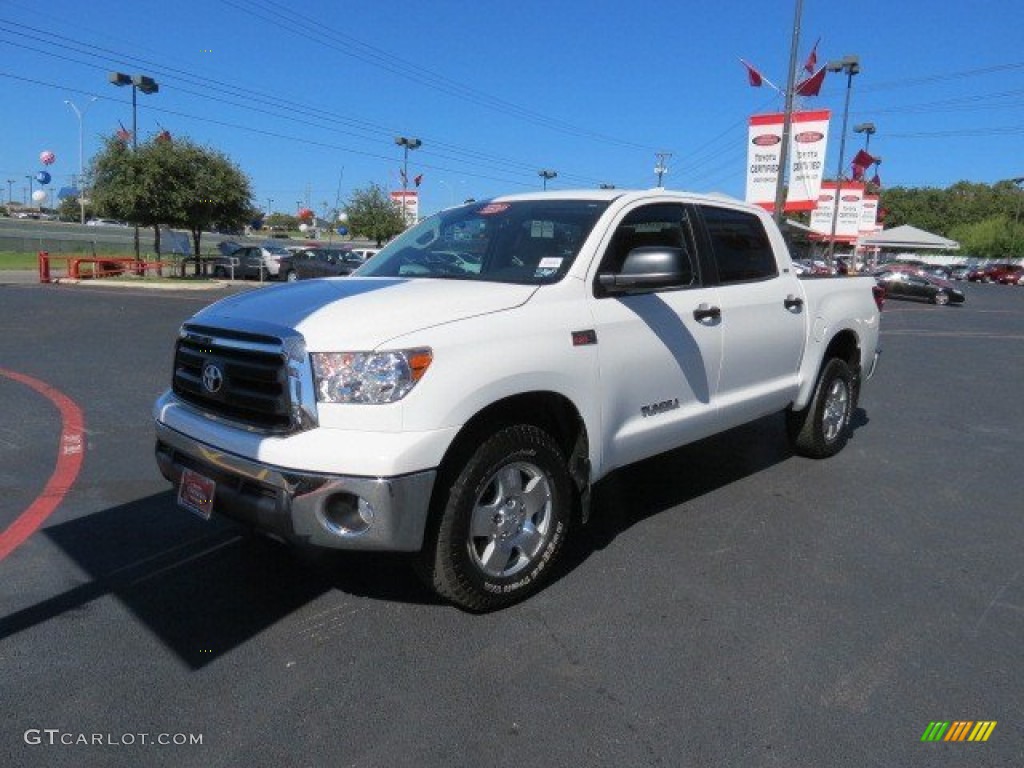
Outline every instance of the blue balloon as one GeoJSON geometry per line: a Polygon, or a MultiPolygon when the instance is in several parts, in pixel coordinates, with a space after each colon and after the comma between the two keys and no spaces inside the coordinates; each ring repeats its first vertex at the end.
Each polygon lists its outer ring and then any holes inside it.
{"type": "Polygon", "coordinates": [[[338,228],[337,226],[336,232],[340,235],[345,235],[349,232],[347,228],[343,226],[339,226],[338,228]]]}
{"type": "Polygon", "coordinates": [[[44,185],[50,183],[52,177],[47,171],[41,171],[36,174],[36,179],[39,183],[44,185]]]}

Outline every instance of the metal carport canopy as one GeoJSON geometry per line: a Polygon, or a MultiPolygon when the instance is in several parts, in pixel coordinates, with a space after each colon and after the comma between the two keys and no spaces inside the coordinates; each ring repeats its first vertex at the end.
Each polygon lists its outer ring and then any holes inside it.
{"type": "Polygon", "coordinates": [[[960,244],[956,241],[939,236],[909,225],[904,225],[861,237],[857,241],[858,247],[870,247],[912,249],[954,250],[960,249],[960,244]]]}

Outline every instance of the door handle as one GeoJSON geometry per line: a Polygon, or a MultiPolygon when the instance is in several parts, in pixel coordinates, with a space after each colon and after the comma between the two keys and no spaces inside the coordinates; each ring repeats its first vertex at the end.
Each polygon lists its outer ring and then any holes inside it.
{"type": "Polygon", "coordinates": [[[784,306],[787,310],[802,307],[804,303],[803,299],[790,294],[785,298],[784,302],[784,306]]]}
{"type": "Polygon", "coordinates": [[[705,303],[701,303],[693,312],[694,320],[701,321],[708,319],[719,319],[721,316],[721,309],[716,306],[711,306],[705,303]]]}

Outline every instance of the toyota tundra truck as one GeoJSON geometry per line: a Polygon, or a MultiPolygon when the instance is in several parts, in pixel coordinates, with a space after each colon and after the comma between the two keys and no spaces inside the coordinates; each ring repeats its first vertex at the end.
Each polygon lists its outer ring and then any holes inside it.
{"type": "Polygon", "coordinates": [[[876,369],[881,300],[870,277],[797,279],[781,232],[764,210],[729,198],[660,190],[597,190],[546,192],[499,197],[442,211],[407,230],[349,277],[302,281],[230,296],[200,311],[182,325],[176,342],[171,387],[155,402],[156,456],[161,473],[176,486],[179,505],[204,517],[221,514],[279,539],[315,547],[413,552],[417,570],[440,596],[471,612],[498,609],[529,596],[543,584],[572,530],[588,521],[592,486],[616,469],[773,413],[784,413],[794,452],[819,459],[838,453],[847,441],[860,388],[876,369]]]}

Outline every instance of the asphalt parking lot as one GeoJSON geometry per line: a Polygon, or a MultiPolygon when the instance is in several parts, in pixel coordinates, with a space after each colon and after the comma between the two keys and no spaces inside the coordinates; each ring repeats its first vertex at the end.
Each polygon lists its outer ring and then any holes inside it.
{"type": "Polygon", "coordinates": [[[150,404],[168,384],[173,341],[179,322],[224,291],[189,293],[89,286],[0,285],[0,734],[0,764],[7,766],[691,766],[1018,766],[1024,763],[1024,546],[1020,465],[1024,450],[1024,289],[970,284],[964,307],[890,301],[883,318],[883,361],[877,377],[865,387],[853,437],[841,455],[821,463],[792,456],[786,447],[782,419],[773,417],[624,470],[597,489],[593,523],[576,537],[555,583],[525,603],[494,615],[472,616],[437,601],[419,586],[403,557],[301,554],[181,511],[154,464],[150,404]],[[932,721],[997,721],[986,743],[920,741],[932,721]],[[11,528],[34,512],[40,528],[22,539],[11,528]]]}

